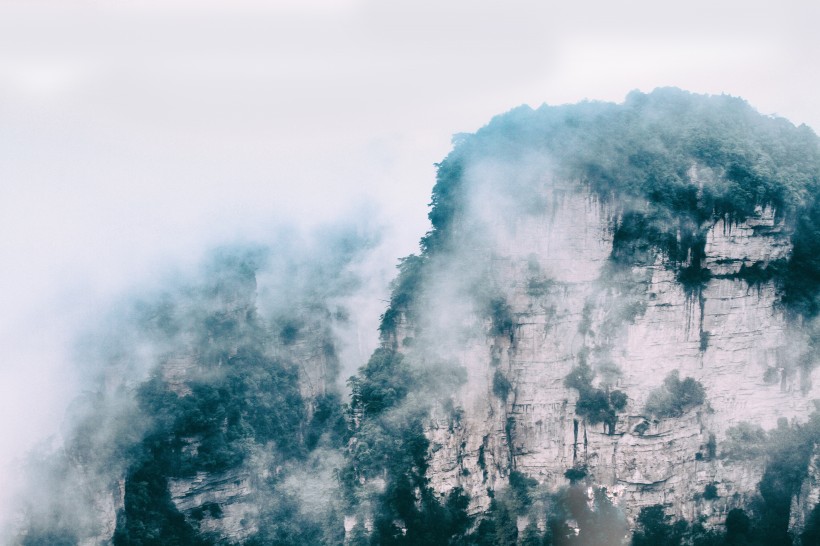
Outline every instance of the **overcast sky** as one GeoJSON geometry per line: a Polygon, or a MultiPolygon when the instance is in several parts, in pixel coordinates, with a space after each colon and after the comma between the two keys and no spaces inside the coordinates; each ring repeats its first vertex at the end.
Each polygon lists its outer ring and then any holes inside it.
{"type": "MultiPolygon", "coordinates": [[[[366,200],[378,210],[395,259],[412,251],[427,227],[426,207],[434,177],[433,163],[445,157],[453,133],[475,131],[495,115],[521,104],[558,104],[586,99],[621,101],[629,90],[675,85],[692,91],[741,95],[759,110],[819,129],[820,5],[812,2],[663,1],[483,1],[232,0],[0,1],[0,415],[0,475],[36,441],[57,431],[66,402],[81,388],[67,350],[80,326],[93,322],[118,293],[147,282],[164,268],[194,264],[205,248],[225,241],[263,239],[266,231],[284,221],[310,225],[357,211],[366,200]]],[[[0,493],[0,517],[9,504],[0,493]]]]}

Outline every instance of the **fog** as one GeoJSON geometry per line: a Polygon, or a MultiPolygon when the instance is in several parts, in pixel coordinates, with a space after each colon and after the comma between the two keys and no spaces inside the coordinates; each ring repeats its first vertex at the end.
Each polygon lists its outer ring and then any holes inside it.
{"type": "MultiPolygon", "coordinates": [[[[381,232],[380,246],[364,264],[368,277],[385,282],[397,259],[415,250],[418,239],[428,228],[426,211],[436,163],[449,151],[451,134],[475,131],[494,115],[521,104],[574,102],[585,98],[621,101],[628,91],[672,84],[697,92],[740,94],[760,110],[820,129],[820,110],[815,101],[820,43],[812,26],[820,8],[796,1],[774,8],[761,2],[687,3],[673,8],[642,0],[625,6],[587,2],[566,5],[517,0],[502,7],[480,2],[378,2],[317,0],[306,2],[104,2],[43,0],[0,4],[0,282],[5,289],[0,314],[0,412],[4,417],[4,437],[0,447],[0,474],[11,477],[36,442],[57,442],[67,403],[86,388],[83,363],[74,357],[79,334],[106,321],[111,307],[127,291],[192,271],[209,249],[235,241],[265,243],[286,224],[306,228],[352,216],[368,216],[381,232]]],[[[9,515],[13,487],[0,492],[0,521],[9,515]]],[[[378,310],[384,293],[375,288],[360,307],[378,310]]],[[[363,333],[365,347],[375,344],[376,327],[363,333]]]]}

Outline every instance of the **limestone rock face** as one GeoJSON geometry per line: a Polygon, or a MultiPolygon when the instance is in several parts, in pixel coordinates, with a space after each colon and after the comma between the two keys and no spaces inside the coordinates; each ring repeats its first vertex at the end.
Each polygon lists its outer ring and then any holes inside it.
{"type": "Polygon", "coordinates": [[[169,489],[172,499],[178,510],[204,534],[220,537],[229,543],[247,538],[258,529],[258,516],[259,508],[254,502],[253,496],[254,490],[251,474],[243,470],[233,470],[220,474],[198,473],[194,478],[169,480],[169,489]]]}
{"type": "Polygon", "coordinates": [[[125,479],[119,479],[109,487],[100,491],[94,496],[92,504],[94,510],[95,520],[98,524],[97,531],[94,535],[81,539],[80,546],[106,546],[111,544],[111,539],[115,531],[118,511],[122,509],[124,505],[125,479]]]}
{"type": "Polygon", "coordinates": [[[765,266],[776,260],[787,258],[791,249],[788,239],[784,236],[782,223],[775,220],[775,212],[769,207],[760,207],[756,216],[740,222],[733,222],[728,218],[720,218],[708,232],[706,244],[706,257],[705,266],[714,274],[736,274],[742,266],[750,267],[756,264],[765,266]]]}
{"type": "Polygon", "coordinates": [[[613,262],[614,233],[624,211],[602,202],[580,184],[559,186],[550,181],[539,196],[546,205],[541,213],[488,219],[487,232],[497,234],[488,251],[493,277],[505,292],[515,324],[510,336],[488,334],[474,338],[454,355],[468,372],[467,382],[453,398],[460,414],[456,420],[442,412],[432,417],[427,433],[432,445],[428,475],[434,488],[443,494],[458,485],[471,495],[474,513],[489,507],[488,489],[503,488],[511,471],[517,470],[554,489],[569,483],[563,474],[570,468],[585,468],[591,483],[605,486],[631,518],[645,505],[665,504],[670,514],[690,520],[703,516],[710,525],[722,522],[727,512],[755,496],[764,461],[734,461],[720,456],[727,429],[745,421],[773,429],[779,419],[806,420],[820,391],[808,376],[798,374],[793,363],[804,353],[803,341],[784,315],[773,280],[743,274],[751,268],[760,271],[790,255],[789,233],[771,209],[758,209],[755,215],[740,221],[719,217],[708,226],[701,267],[709,270],[704,282],[688,286],[679,280],[680,265],[658,250],[636,261],[613,262]],[[627,393],[629,401],[610,434],[602,424],[592,425],[576,414],[577,391],[566,387],[563,379],[583,359],[596,373],[595,382],[627,393]],[[644,411],[648,396],[674,370],[703,384],[707,401],[677,417],[656,418],[644,411]],[[505,399],[493,392],[493,378],[499,372],[513,385],[505,399]],[[703,499],[704,487],[715,484],[719,498],[703,499]]]}

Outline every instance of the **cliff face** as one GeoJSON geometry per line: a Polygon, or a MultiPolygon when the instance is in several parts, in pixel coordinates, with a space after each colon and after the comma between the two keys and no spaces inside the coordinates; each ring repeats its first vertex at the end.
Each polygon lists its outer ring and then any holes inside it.
{"type": "Polygon", "coordinates": [[[745,421],[773,429],[780,418],[804,421],[814,408],[812,400],[820,396],[809,375],[800,375],[794,365],[804,350],[804,341],[786,319],[773,280],[753,281],[738,274],[742,268],[766,268],[790,254],[789,233],[769,209],[758,208],[755,215],[737,223],[720,217],[707,230],[703,267],[711,272],[711,279],[693,289],[678,280],[675,273],[688,264],[671,263],[662,253],[655,253],[649,263],[612,268],[613,235],[620,220],[616,211],[578,183],[557,189],[555,181],[545,181],[541,189],[546,213],[518,218],[511,225],[505,217],[491,222],[490,231],[506,234],[493,250],[492,267],[497,282],[506,288],[514,325],[510,336],[486,336],[458,355],[470,378],[454,399],[464,413],[452,433],[447,416],[432,420],[428,432],[432,445],[429,478],[440,493],[461,486],[471,495],[476,512],[489,508],[488,490],[503,487],[511,471],[518,470],[555,489],[568,483],[563,473],[573,467],[586,467],[591,483],[605,485],[631,517],[646,505],[666,504],[672,514],[692,521],[703,515],[712,526],[722,522],[730,508],[746,505],[755,494],[764,469],[761,461],[734,461],[718,458],[727,429],[745,421]],[[628,395],[629,400],[612,433],[602,424],[592,425],[574,411],[578,393],[563,383],[580,358],[585,358],[602,379],[628,395]],[[705,389],[707,403],[676,417],[655,418],[643,411],[650,393],[673,371],[698,380],[705,389]],[[502,400],[493,393],[493,377],[498,369],[513,387],[502,400]],[[708,484],[716,484],[719,499],[703,500],[701,495],[708,484]],[[546,280],[534,286],[533,275],[546,280]]]}
{"type": "Polygon", "coordinates": [[[176,509],[196,524],[200,533],[219,537],[223,541],[232,542],[246,539],[258,530],[259,507],[254,501],[254,476],[249,472],[242,470],[233,470],[219,474],[201,472],[193,478],[170,480],[169,491],[176,509]]]}
{"type": "Polygon", "coordinates": [[[813,470],[803,464],[815,434],[814,402],[820,395],[813,377],[818,362],[815,302],[818,272],[814,252],[817,229],[813,192],[819,178],[817,138],[758,115],[742,103],[678,94],[657,92],[617,107],[589,105],[562,109],[518,110],[500,117],[474,136],[462,139],[440,167],[430,215],[434,228],[422,241],[423,252],[415,271],[405,263],[382,327],[387,344],[414,362],[440,361],[467,374],[461,385],[438,399],[424,430],[430,443],[428,476],[431,487],[442,496],[463,490],[470,498],[469,513],[499,518],[498,493],[512,488],[505,510],[518,517],[519,533],[534,522],[543,535],[548,518],[565,508],[530,509],[522,491],[552,492],[554,503],[572,483],[592,492],[602,488],[633,528],[642,509],[659,505],[667,516],[720,530],[733,508],[743,509],[764,520],[762,542],[787,540],[788,499],[794,498],[791,534],[796,538],[814,506],[813,470]],[[796,455],[792,459],[775,450],[789,436],[796,455]]]}

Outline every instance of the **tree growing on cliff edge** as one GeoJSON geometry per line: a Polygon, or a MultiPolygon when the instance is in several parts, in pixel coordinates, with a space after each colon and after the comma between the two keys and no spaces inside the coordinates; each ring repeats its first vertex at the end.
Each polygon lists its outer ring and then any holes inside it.
{"type": "Polygon", "coordinates": [[[662,418],[667,417],[679,417],[689,409],[701,405],[705,402],[705,390],[699,382],[689,376],[682,381],[679,376],[679,372],[676,370],[667,375],[662,385],[650,393],[645,408],[646,413],[662,418]]]}
{"type": "Polygon", "coordinates": [[[584,418],[592,425],[604,423],[608,434],[613,434],[617,423],[617,413],[624,410],[628,402],[628,397],[623,391],[596,388],[591,385],[594,377],[594,372],[585,362],[581,362],[578,366],[574,367],[564,379],[564,386],[577,390],[579,395],[576,405],[576,414],[584,418]]]}

